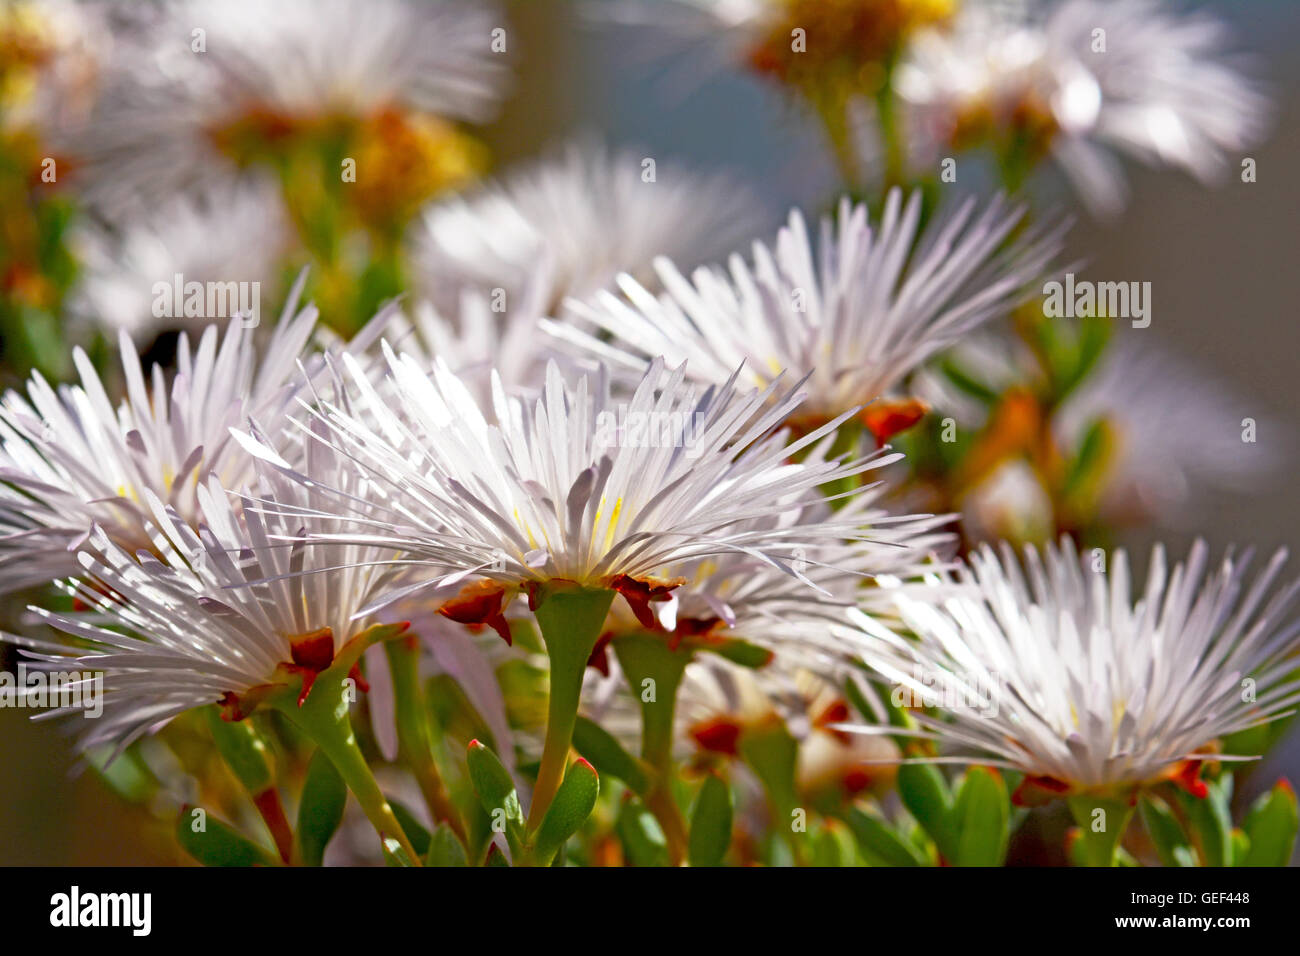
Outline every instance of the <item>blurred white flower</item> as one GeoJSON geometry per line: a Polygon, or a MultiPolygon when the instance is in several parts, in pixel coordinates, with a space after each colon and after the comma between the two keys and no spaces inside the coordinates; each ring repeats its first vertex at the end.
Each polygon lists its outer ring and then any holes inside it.
{"type": "Polygon", "coordinates": [[[60,151],[69,147],[68,134],[84,120],[94,105],[105,60],[111,55],[113,41],[95,5],[64,0],[10,0],[0,7],[0,50],[4,50],[0,68],[0,128],[9,133],[21,129],[34,129],[60,151]]]}
{"type": "MultiPolygon", "coordinates": [[[[1167,570],[1163,547],[1153,551],[1143,595],[1133,602],[1126,552],[1077,554],[1069,540],[1042,550],[1026,549],[1024,567],[1006,544],[999,555],[986,545],[970,556],[970,569],[959,576],[967,586],[936,603],[901,595],[900,609],[909,637],[902,637],[856,611],[866,661],[892,683],[923,700],[939,695],[942,717],[914,710],[919,735],[956,748],[960,754],[935,759],[986,763],[1027,773],[1030,786],[1047,793],[1112,792],[1177,776],[1196,789],[1195,761],[1208,757],[1218,738],[1284,716],[1300,696],[1294,661],[1300,630],[1292,612],[1300,582],[1273,588],[1287,556],[1280,551],[1252,582],[1247,570],[1251,556],[1227,557],[1214,569],[1204,544],[1198,541],[1184,563],[1167,570]]],[[[1215,760],[1244,759],[1215,753],[1215,760]]]]}
{"type": "Polygon", "coordinates": [[[1166,352],[1133,344],[1132,337],[1112,343],[1094,373],[1064,402],[1054,418],[1053,430],[1063,447],[1077,447],[1086,432],[1098,419],[1104,421],[1115,446],[1100,504],[1102,520],[1109,524],[1156,520],[1169,527],[1195,527],[1195,504],[1210,494],[1241,494],[1262,488],[1294,451],[1292,436],[1280,424],[1205,371],[1166,352]]]}
{"type": "Polygon", "coordinates": [[[739,366],[746,381],[761,388],[781,371],[808,376],[808,398],[799,415],[822,421],[884,396],[922,361],[1017,303],[1059,250],[1059,232],[1010,238],[1023,213],[996,200],[975,216],[973,200],[921,233],[921,196],[915,192],[905,205],[899,190],[888,195],[881,221],[873,231],[865,207],[841,201],[838,218],[822,220],[819,246],[814,252],[803,217],[796,210],[772,247],[754,243],[752,264],[733,254],[726,273],[720,268],[698,268],[689,281],[665,258],[655,263],[666,293],[656,298],[631,276],[620,276],[621,298],[607,291],[573,307],[574,314],[612,336],[612,342],[577,325],[547,321],[542,325],[558,339],[637,375],[658,355],[672,365],[687,361],[690,376],[711,383],[725,382],[739,366]]]}
{"type": "Polygon", "coordinates": [[[964,537],[969,541],[989,541],[1006,540],[1019,543],[1049,540],[1055,532],[1055,518],[1052,501],[1039,476],[1024,459],[1011,459],[1004,462],[963,495],[961,503],[961,526],[964,537]]]}
{"type": "Polygon", "coordinates": [[[140,202],[134,212],[121,217],[122,226],[115,230],[100,226],[84,227],[75,238],[84,271],[69,307],[71,314],[102,328],[114,338],[123,330],[138,342],[146,343],[151,335],[163,329],[185,329],[196,332],[213,321],[230,318],[233,314],[195,316],[175,313],[173,294],[159,295],[158,286],[171,290],[178,275],[183,283],[248,284],[270,300],[278,278],[275,267],[290,246],[292,235],[276,188],[263,180],[239,179],[225,182],[202,194],[178,196],[158,207],[140,202]]]}
{"type": "Polygon", "coordinates": [[[303,124],[366,121],[398,109],[450,119],[484,120],[492,113],[506,75],[505,56],[492,51],[493,30],[505,25],[494,3],[453,0],[280,0],[272,5],[254,0],[183,0],[135,17],[87,137],[106,176],[96,186],[95,199],[112,210],[136,192],[155,195],[227,175],[244,138],[269,148],[303,124]]]}
{"type": "Polygon", "coordinates": [[[1217,19],[1202,12],[1171,11],[1153,0],[1064,0],[1032,5],[1024,13],[1007,4],[967,5],[952,28],[918,34],[897,73],[897,90],[905,103],[920,165],[927,167],[953,151],[991,138],[1029,163],[1049,153],[1074,183],[1082,198],[1096,214],[1115,214],[1126,200],[1126,186],[1120,165],[1110,149],[1146,162],[1179,167],[1205,181],[1220,175],[1264,132],[1268,103],[1257,87],[1225,54],[1227,31],[1217,19]]]}
{"type": "Polygon", "coordinates": [[[619,273],[627,272],[646,282],[653,282],[653,258],[664,254],[689,267],[722,254],[747,237],[756,225],[758,199],[727,175],[701,173],[625,149],[615,151],[589,142],[576,142],[554,155],[527,165],[478,190],[430,205],[413,231],[412,243],[421,291],[444,311],[451,311],[466,286],[503,301],[507,310],[539,279],[545,283],[539,293],[544,314],[555,314],[567,297],[584,298],[611,285],[619,273]]]}
{"type": "MultiPolygon", "coordinates": [[[[408,310],[413,318],[397,317],[384,335],[403,353],[411,355],[424,368],[431,369],[435,360],[441,360],[471,391],[480,408],[491,409],[494,373],[509,394],[535,394],[543,381],[546,361],[559,355],[540,331],[540,319],[546,314],[544,302],[551,284],[545,266],[536,269],[523,286],[508,296],[468,286],[461,289],[458,307],[443,309],[428,300],[417,300],[408,310]]],[[[391,383],[380,374],[378,385],[382,391],[391,383]]],[[[373,356],[380,367],[383,363],[383,356],[373,356]]]]}

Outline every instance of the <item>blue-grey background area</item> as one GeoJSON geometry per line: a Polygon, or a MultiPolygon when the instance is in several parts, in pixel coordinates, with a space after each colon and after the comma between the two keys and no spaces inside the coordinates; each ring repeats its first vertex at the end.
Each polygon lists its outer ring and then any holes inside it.
{"type": "MultiPolygon", "coordinates": [[[[1259,180],[1249,186],[1234,179],[1217,189],[1206,189],[1179,173],[1151,171],[1128,165],[1133,197],[1124,215],[1114,223],[1099,224],[1081,213],[1069,239],[1071,258],[1087,259],[1091,275],[1153,283],[1153,325],[1144,333],[1216,374],[1258,406],[1257,419],[1271,423],[1258,440],[1285,440],[1300,448],[1300,369],[1297,365],[1297,285],[1300,281],[1295,222],[1300,209],[1300,4],[1293,0],[1222,0],[1205,4],[1232,25],[1241,50],[1251,51],[1274,94],[1276,113],[1272,135],[1254,152],[1259,180]]],[[[701,167],[730,169],[756,187],[774,227],[793,204],[815,212],[834,200],[834,176],[817,131],[776,89],[725,68],[713,69],[700,57],[676,60],[669,71],[653,58],[654,42],[632,30],[594,30],[582,24],[570,0],[517,0],[507,4],[518,77],[514,95],[486,135],[501,165],[526,158],[573,134],[595,132],[613,144],[639,147],[661,162],[673,157],[701,167]]],[[[140,864],[169,862],[174,858],[153,841],[141,840],[132,815],[89,774],[69,781],[73,760],[66,736],[73,724],[29,723],[23,711],[0,709],[0,864],[140,864]]],[[[1266,551],[1300,540],[1300,511],[1289,468],[1283,480],[1251,496],[1223,497],[1189,519],[1186,531],[1133,533],[1124,541],[1141,556],[1161,536],[1177,555],[1199,534],[1217,550],[1248,542],[1266,551]]],[[[1283,773],[1300,780],[1300,727],[1252,773],[1241,797],[1248,797],[1283,773]]],[[[1069,192],[1050,182],[1042,188],[1041,202],[1073,207],[1069,192]]]]}

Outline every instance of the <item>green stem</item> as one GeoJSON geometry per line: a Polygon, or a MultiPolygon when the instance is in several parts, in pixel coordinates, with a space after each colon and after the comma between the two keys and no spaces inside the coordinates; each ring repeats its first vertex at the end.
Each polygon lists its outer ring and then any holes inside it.
{"type": "Polygon", "coordinates": [[[860,185],[861,163],[852,134],[848,114],[848,100],[843,95],[822,94],[812,96],[816,112],[822,123],[845,189],[855,195],[860,185]]]}
{"type": "Polygon", "coordinates": [[[418,673],[418,646],[415,638],[408,635],[385,644],[393,685],[396,724],[400,759],[412,770],[434,821],[447,823],[463,843],[466,839],[465,828],[459,813],[450,798],[433,756],[432,739],[418,673]]]}
{"type": "Polygon", "coordinates": [[[419,857],[388,803],[360,749],[351,726],[344,682],[351,664],[336,665],[318,675],[305,701],[299,706],[292,693],[278,695],[270,702],[318,746],[331,761],[382,838],[393,838],[417,865],[419,857]]]}
{"type": "Polygon", "coordinates": [[[677,694],[685,669],[692,656],[687,649],[671,650],[665,635],[635,632],[617,637],[612,643],[631,690],[640,702],[642,721],[642,757],[655,771],[655,781],[643,800],[664,831],[672,864],[677,867],[686,859],[689,842],[685,821],[672,792],[674,773],[672,758],[677,694]]]}
{"type": "Polygon", "coordinates": [[[888,68],[886,79],[881,85],[876,95],[877,114],[885,156],[884,188],[888,189],[894,186],[904,184],[904,150],[896,99],[892,81],[893,68],[891,63],[888,68]]]}
{"type": "Polygon", "coordinates": [[[217,749],[230,769],[240,781],[263,819],[275,843],[283,862],[287,865],[291,862],[293,841],[292,830],[286,818],[276,785],[272,759],[269,749],[249,718],[232,722],[225,721],[218,706],[205,707],[209,728],[217,749]]]}
{"type": "Polygon", "coordinates": [[[584,672],[602,630],[615,593],[610,589],[551,584],[534,611],[546,648],[550,664],[550,680],[547,727],[541,762],[527,822],[530,831],[536,831],[562,781],[566,767],[579,705],[584,672]]]}
{"type": "Polygon", "coordinates": [[[1088,867],[1112,867],[1116,865],[1117,853],[1123,834],[1134,811],[1134,805],[1126,799],[1101,798],[1085,795],[1079,795],[1068,798],[1069,809],[1081,830],[1080,839],[1082,843],[1084,860],[1088,867]],[[1094,816],[1097,810],[1103,811],[1104,816],[1094,816]]]}

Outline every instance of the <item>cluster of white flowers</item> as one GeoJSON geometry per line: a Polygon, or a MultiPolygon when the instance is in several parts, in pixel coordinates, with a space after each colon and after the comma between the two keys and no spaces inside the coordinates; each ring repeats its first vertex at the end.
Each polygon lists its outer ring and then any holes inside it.
{"type": "MultiPolygon", "coordinates": [[[[647,181],[637,155],[581,148],[473,194],[430,207],[411,238],[433,297],[409,319],[385,312],[351,343],[315,334],[316,310],[291,303],[271,329],[240,320],[181,336],[175,375],[144,367],[133,339],[141,274],[160,279],[156,244],[194,256],[186,274],[254,270],[280,233],[245,221],[207,134],[234,105],[294,114],[405,101],[444,115],[481,118],[497,98],[502,69],[485,50],[493,18],[459,3],[317,3],[176,5],[155,28],[148,77],[112,76],[97,138],[117,188],[164,187],[159,175],[210,169],[216,192],[156,224],[146,223],[94,267],[81,307],[119,329],[125,397],[115,402],[84,353],[74,355],[81,384],[53,388],[38,375],[0,402],[0,588],[7,593],[59,580],[77,607],[35,614],[59,634],[10,638],[46,667],[77,666],[106,674],[106,720],[85,741],[121,747],[182,711],[218,701],[240,718],[271,688],[326,670],[349,642],[377,623],[434,614],[510,634],[511,618],[557,585],[619,592],[612,616],[671,640],[732,635],[764,650],[785,687],[803,670],[835,682],[865,663],[889,681],[926,692],[918,670],[971,694],[998,687],[993,719],[980,711],[918,717],[916,733],[1071,790],[1143,784],[1178,772],[1222,735],[1282,716],[1300,696],[1292,665],[1300,630],[1289,616],[1297,585],[1270,594],[1282,556],[1248,586],[1244,560],[1230,558],[1207,579],[1203,546],[1170,573],[1157,550],[1142,599],[1132,603],[1123,552],[1104,570],[1069,545],[953,560],[946,516],[894,513],[885,489],[864,479],[902,456],[857,443],[856,425],[932,357],[1023,302],[1059,255],[1062,228],[1022,229],[1023,210],[1000,199],[923,222],[921,195],[890,192],[878,217],[847,199],[820,223],[818,243],[797,210],[772,242],[681,274],[736,246],[753,203],[721,181],[664,168],[647,181]],[[206,22],[208,53],[192,71],[168,60],[206,22]],[[285,41],[304,19],[316,25],[311,48],[285,41]],[[198,207],[221,224],[214,234],[198,225],[198,207]]],[[[1208,28],[1137,3],[1111,35],[1107,73],[1080,65],[1075,35],[1094,19],[1091,0],[1071,0],[993,59],[1004,75],[972,74],[966,26],[916,43],[899,81],[920,114],[969,108],[957,98],[1041,98],[1081,179],[1102,205],[1118,186],[1094,139],[1208,174],[1254,127],[1259,104],[1233,74],[1198,61],[1215,38],[1208,28]],[[1133,70],[1156,76],[1138,95],[1124,85],[1133,70]]],[[[747,27],[771,4],[695,4],[747,27]]],[[[694,669],[687,686],[718,687],[724,678],[694,669]]]]}

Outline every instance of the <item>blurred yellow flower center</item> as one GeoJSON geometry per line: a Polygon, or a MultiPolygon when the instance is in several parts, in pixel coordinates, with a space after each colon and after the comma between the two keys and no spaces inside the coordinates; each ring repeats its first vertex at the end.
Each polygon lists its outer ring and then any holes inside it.
{"type": "Polygon", "coordinates": [[[871,87],[879,82],[882,64],[892,59],[911,33],[924,26],[945,22],[953,15],[957,0],[782,0],[780,12],[764,40],[749,55],[756,70],[774,75],[783,81],[800,86],[824,82],[830,77],[871,87]]]}

